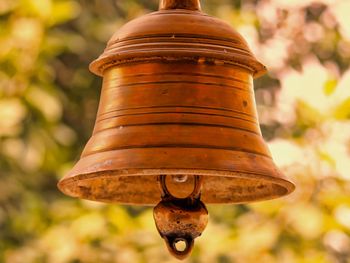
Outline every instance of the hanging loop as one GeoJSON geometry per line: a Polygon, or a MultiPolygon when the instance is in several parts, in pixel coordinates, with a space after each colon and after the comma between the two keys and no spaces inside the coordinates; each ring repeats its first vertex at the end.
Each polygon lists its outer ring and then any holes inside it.
{"type": "Polygon", "coordinates": [[[166,241],[166,245],[171,254],[173,255],[177,258],[181,260],[184,259],[191,253],[194,246],[194,239],[191,237],[182,238],[170,236],[168,237],[164,237],[165,241],[166,241]]]}

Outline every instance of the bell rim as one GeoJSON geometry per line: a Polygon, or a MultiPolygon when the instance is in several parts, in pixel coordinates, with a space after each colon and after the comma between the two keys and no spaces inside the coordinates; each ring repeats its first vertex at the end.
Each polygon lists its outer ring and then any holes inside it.
{"type": "MultiPolygon", "coordinates": [[[[122,202],[98,198],[85,197],[80,194],[73,194],[71,190],[72,188],[71,184],[75,184],[79,181],[99,179],[113,179],[117,177],[157,176],[162,174],[173,175],[183,174],[194,175],[198,175],[206,177],[218,177],[234,179],[234,178],[241,179],[261,181],[267,183],[277,186],[284,190],[284,192],[271,194],[256,198],[242,200],[238,202],[215,202],[204,199],[204,202],[208,204],[243,204],[247,203],[271,200],[289,195],[294,192],[296,186],[294,182],[279,173],[278,177],[270,175],[243,171],[244,172],[237,171],[221,170],[199,169],[187,169],[189,168],[181,169],[182,168],[176,169],[151,169],[147,168],[145,169],[131,168],[133,169],[111,170],[88,173],[78,174],[62,178],[57,185],[61,192],[69,196],[82,199],[107,203],[114,203],[124,205],[154,206],[158,201],[144,203],[128,201],[129,202],[122,202]]],[[[159,201],[160,199],[160,193],[159,195],[159,201]]]]}

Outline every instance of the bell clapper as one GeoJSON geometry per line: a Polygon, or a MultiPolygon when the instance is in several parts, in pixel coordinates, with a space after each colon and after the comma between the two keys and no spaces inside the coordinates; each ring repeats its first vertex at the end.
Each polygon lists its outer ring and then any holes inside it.
{"type": "MultiPolygon", "coordinates": [[[[158,230],[161,236],[165,241],[168,249],[172,255],[181,260],[190,255],[194,245],[194,239],[201,235],[205,228],[208,222],[208,212],[205,206],[200,199],[202,177],[198,176],[194,176],[194,188],[192,193],[186,198],[178,198],[173,196],[169,191],[166,185],[166,175],[159,175],[159,181],[162,194],[162,199],[154,209],[154,219],[158,230]]],[[[177,182],[185,183],[188,179],[188,175],[176,175],[171,178],[177,182]]]]}

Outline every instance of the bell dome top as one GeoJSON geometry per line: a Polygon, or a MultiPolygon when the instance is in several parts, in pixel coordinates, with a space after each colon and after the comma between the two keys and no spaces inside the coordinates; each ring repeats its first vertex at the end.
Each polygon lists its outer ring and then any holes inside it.
{"type": "Polygon", "coordinates": [[[247,69],[256,77],[265,73],[266,69],[254,56],[243,37],[229,25],[225,22],[201,12],[199,0],[161,0],[159,11],[148,14],[133,20],[121,27],[110,39],[104,52],[99,58],[91,63],[90,70],[97,75],[102,75],[104,70],[109,67],[126,63],[140,62],[160,60],[167,61],[181,61],[185,60],[202,63],[227,64],[236,65],[247,69]]]}

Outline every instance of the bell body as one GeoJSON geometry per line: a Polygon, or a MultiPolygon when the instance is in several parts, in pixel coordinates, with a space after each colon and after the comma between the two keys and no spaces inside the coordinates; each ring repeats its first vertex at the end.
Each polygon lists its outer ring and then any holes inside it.
{"type": "Polygon", "coordinates": [[[294,185],[286,179],[275,166],[260,131],[254,97],[253,78],[266,70],[252,55],[241,36],[222,21],[210,17],[198,11],[173,9],[159,11],[130,22],[113,37],[103,55],[91,65],[92,71],[103,76],[103,84],[97,118],[92,137],[87,144],[79,161],[66,177],[60,181],[59,186],[62,191],[71,196],[93,200],[129,204],[156,205],[161,199],[158,179],[159,175],[169,175],[168,186],[174,196],[185,197],[193,186],[190,175],[202,175],[201,200],[205,203],[240,203],[274,198],[288,194],[294,189],[294,185]],[[171,180],[171,176],[188,176],[188,180],[183,181],[171,180]]]}

